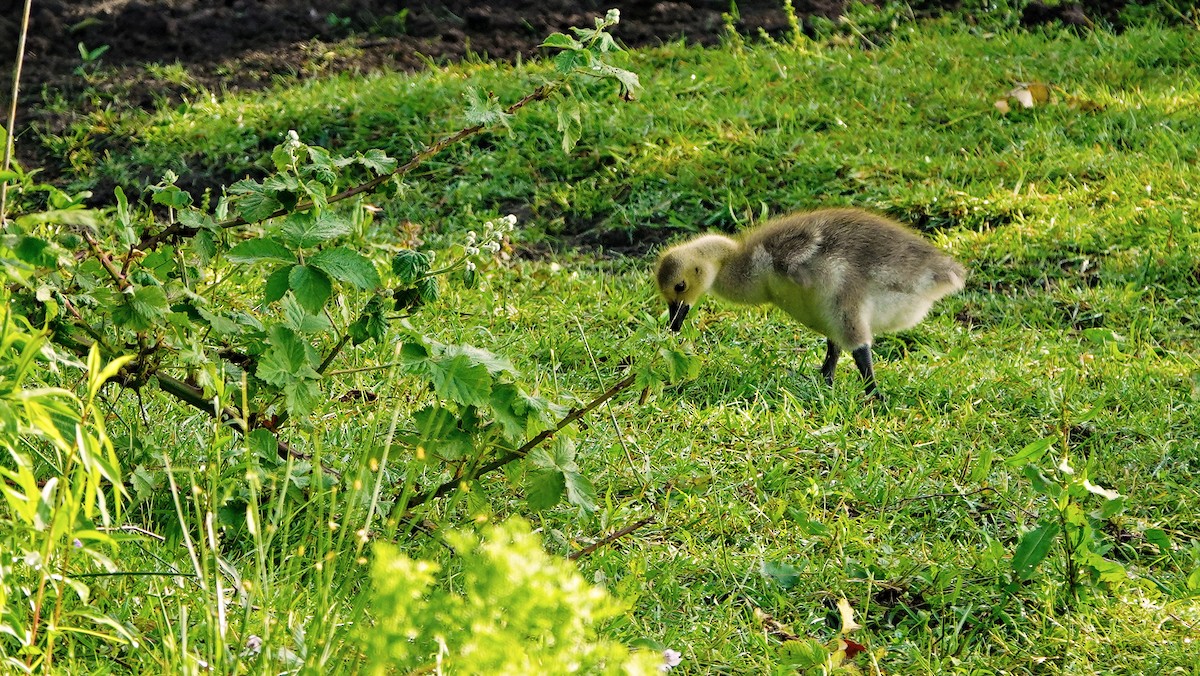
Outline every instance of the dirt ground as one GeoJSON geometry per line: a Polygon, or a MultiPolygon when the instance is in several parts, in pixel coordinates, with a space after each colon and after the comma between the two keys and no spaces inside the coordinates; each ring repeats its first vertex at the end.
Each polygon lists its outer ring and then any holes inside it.
{"type": "MultiPolygon", "coordinates": [[[[417,70],[432,62],[460,59],[469,54],[499,59],[533,56],[541,40],[549,33],[592,24],[593,19],[613,7],[621,9],[621,23],[613,33],[627,46],[641,46],[681,38],[708,45],[718,41],[731,0],[634,1],[622,0],[413,0],[32,0],[32,22],[25,53],[18,135],[32,122],[52,133],[63,129],[72,111],[54,112],[44,100],[76,101],[86,86],[107,90],[117,105],[145,107],[173,100],[198,86],[216,92],[264,87],[280,76],[301,78],[348,70],[367,71],[381,68],[417,70]],[[89,50],[108,47],[95,63],[100,75],[87,84],[76,71],[81,65],[80,45],[89,50]],[[145,64],[183,65],[187,78],[148,71],[145,64]],[[354,46],[350,51],[335,48],[342,41],[354,46]]],[[[1087,0],[1081,5],[1046,6],[1036,2],[1025,11],[1029,22],[1089,23],[1088,16],[1111,14],[1124,3],[1114,0],[1087,0]]],[[[780,34],[788,27],[781,0],[740,0],[736,2],[742,32],[780,34]]],[[[11,74],[24,0],[0,0],[0,73],[11,74]]],[[[836,18],[844,10],[847,0],[793,0],[798,16],[836,18]]],[[[958,0],[910,2],[917,13],[956,7],[958,0]]],[[[53,158],[37,157],[32,143],[21,143],[18,156],[34,166],[53,162],[53,158]]],[[[7,110],[10,77],[4,77],[0,102],[7,110]]]]}

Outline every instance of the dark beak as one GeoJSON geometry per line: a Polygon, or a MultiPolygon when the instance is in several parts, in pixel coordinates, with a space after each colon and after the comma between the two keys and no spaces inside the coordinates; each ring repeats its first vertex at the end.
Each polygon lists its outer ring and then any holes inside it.
{"type": "Polygon", "coordinates": [[[691,306],[678,302],[669,302],[669,328],[676,333],[680,331],[684,320],[689,311],[691,306]]]}

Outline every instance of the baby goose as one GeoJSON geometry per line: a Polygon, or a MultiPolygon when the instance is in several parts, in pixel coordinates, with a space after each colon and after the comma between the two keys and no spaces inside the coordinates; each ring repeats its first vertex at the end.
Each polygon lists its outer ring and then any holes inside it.
{"type": "Polygon", "coordinates": [[[841,351],[851,351],[869,395],[878,396],[870,351],[873,335],[910,328],[922,320],[935,301],[964,287],[966,269],[907,228],[883,216],[851,207],[791,214],[744,233],[736,239],[716,234],[705,235],[663,251],[657,266],[657,284],[669,307],[669,327],[678,332],[689,310],[710,288],[723,298],[742,304],[773,303],[798,321],[827,337],[827,352],[820,372],[830,386],[841,351]]]}

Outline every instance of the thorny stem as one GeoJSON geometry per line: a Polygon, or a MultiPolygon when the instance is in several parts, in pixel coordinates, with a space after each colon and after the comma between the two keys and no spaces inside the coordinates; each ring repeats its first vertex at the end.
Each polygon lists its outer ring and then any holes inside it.
{"type": "Polygon", "coordinates": [[[577,560],[592,553],[598,549],[611,543],[626,535],[654,522],[655,516],[648,516],[616,531],[577,551],[572,553],[566,557],[570,560],[577,560]]]}
{"type": "Polygon", "coordinates": [[[124,274],[118,270],[107,253],[100,248],[99,244],[89,231],[83,230],[82,236],[92,250],[94,254],[116,283],[122,292],[126,292],[132,286],[124,274]]]}
{"type": "MultiPolygon", "coordinates": [[[[32,0],[26,0],[23,10],[21,27],[14,66],[11,93],[11,98],[5,134],[5,142],[3,154],[3,162],[0,169],[6,171],[10,168],[13,152],[16,117],[18,102],[19,86],[29,24],[32,0]]],[[[8,183],[3,181],[0,185],[0,228],[6,227],[7,199],[8,183]]]]}
{"type": "Polygon", "coordinates": [[[606,391],[581,408],[573,410],[551,429],[543,431],[515,450],[506,452],[495,459],[463,475],[441,484],[433,491],[417,497],[405,507],[409,510],[431,500],[445,496],[463,484],[495,470],[513,461],[525,457],[531,450],[552,437],[556,433],[614,397],[623,390],[629,387],[635,381],[636,375],[631,373],[606,391]]]}

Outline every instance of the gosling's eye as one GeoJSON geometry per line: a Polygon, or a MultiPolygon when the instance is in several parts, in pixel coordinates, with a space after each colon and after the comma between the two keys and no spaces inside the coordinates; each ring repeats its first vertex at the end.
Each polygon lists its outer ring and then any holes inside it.
{"type": "Polygon", "coordinates": [[[678,282],[674,287],[675,293],[682,293],[686,288],[686,282],[678,282]]]}

